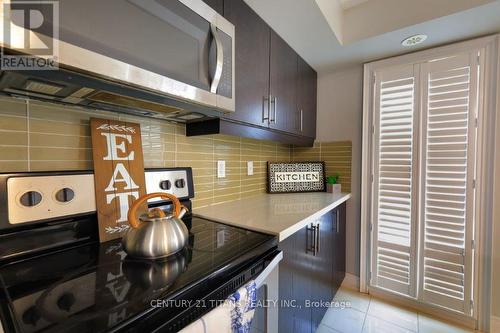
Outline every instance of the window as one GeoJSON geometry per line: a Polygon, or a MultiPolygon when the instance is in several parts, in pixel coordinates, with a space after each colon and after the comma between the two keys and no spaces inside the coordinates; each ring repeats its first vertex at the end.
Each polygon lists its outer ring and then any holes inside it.
{"type": "Polygon", "coordinates": [[[371,274],[370,285],[426,303],[436,305],[469,316],[473,315],[474,256],[474,214],[476,163],[476,147],[480,61],[481,49],[423,62],[374,70],[373,103],[371,214],[371,274]]]}

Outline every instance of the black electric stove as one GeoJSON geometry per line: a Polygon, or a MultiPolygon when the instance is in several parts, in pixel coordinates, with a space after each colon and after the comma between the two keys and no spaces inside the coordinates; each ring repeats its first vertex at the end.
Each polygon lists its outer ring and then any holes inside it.
{"type": "MultiPolygon", "coordinates": [[[[187,214],[183,219],[189,230],[189,244],[180,252],[166,259],[154,261],[130,258],[123,250],[120,239],[100,244],[95,237],[96,213],[48,221],[19,229],[0,231],[0,242],[5,241],[0,247],[0,318],[5,332],[112,332],[119,331],[142,332],[176,332],[215,307],[230,294],[260,273],[277,254],[277,239],[272,236],[226,225],[187,214]],[[49,242],[42,240],[50,233],[49,242]]],[[[170,208],[168,201],[154,204],[166,210],[170,208]]],[[[183,204],[190,205],[189,198],[184,198],[183,204]]]]}

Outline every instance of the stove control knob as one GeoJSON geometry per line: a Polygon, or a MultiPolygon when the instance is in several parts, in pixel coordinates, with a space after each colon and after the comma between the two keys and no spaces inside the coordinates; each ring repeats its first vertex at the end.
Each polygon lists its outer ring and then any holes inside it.
{"type": "Polygon", "coordinates": [[[42,318],[39,312],[35,306],[32,306],[26,310],[23,314],[22,316],[22,320],[24,323],[29,325],[36,326],[38,321],[42,318]]]}
{"type": "Polygon", "coordinates": [[[75,298],[73,294],[71,293],[63,293],[65,294],[61,295],[57,301],[57,304],[59,308],[67,312],[69,312],[71,308],[74,304],[75,302],[75,298]]]}
{"type": "Polygon", "coordinates": [[[20,202],[23,206],[28,207],[33,207],[37,205],[41,202],[42,198],[42,194],[36,191],[29,191],[25,193],[20,197],[20,202]]]}
{"type": "Polygon", "coordinates": [[[171,187],[171,182],[168,180],[164,180],[160,182],[159,187],[163,190],[169,190],[171,187]]]}
{"type": "Polygon", "coordinates": [[[179,179],[175,181],[175,186],[178,188],[184,188],[185,184],[185,180],[183,179],[179,179]]]}
{"type": "Polygon", "coordinates": [[[55,195],[55,197],[57,201],[63,203],[69,202],[74,199],[75,194],[73,190],[69,188],[61,188],[55,195]]]}

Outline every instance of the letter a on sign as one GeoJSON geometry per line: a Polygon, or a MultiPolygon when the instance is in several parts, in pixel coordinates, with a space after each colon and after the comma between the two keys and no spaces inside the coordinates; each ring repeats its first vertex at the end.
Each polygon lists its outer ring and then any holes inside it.
{"type": "MultiPolygon", "coordinates": [[[[135,200],[146,193],[140,125],[132,123],[111,120],[92,118],[90,121],[93,152],[96,203],[99,227],[99,237],[102,242],[122,237],[129,227],[127,220],[128,209],[135,200]]],[[[141,209],[146,210],[146,204],[141,209]]]]}

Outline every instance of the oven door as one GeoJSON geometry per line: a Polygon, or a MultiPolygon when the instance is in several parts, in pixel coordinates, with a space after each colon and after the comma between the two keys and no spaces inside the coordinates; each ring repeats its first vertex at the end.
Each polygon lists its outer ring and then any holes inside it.
{"type": "Polygon", "coordinates": [[[253,333],[260,333],[264,332],[269,333],[278,332],[279,294],[279,264],[283,258],[283,253],[280,251],[271,261],[255,280],[257,288],[257,304],[250,332],[253,333]]]}
{"type": "Polygon", "coordinates": [[[251,325],[251,332],[266,332],[273,333],[278,331],[278,305],[267,307],[258,306],[266,300],[278,300],[278,266],[284,254],[275,247],[258,258],[250,263],[235,263],[235,271],[225,273],[218,277],[214,277],[214,283],[208,281],[200,284],[179,295],[179,299],[194,300],[187,307],[166,308],[160,309],[155,313],[136,322],[131,323],[122,330],[129,332],[159,332],[172,333],[177,332],[210,312],[223,300],[250,281],[255,280],[258,290],[258,295],[261,295],[260,304],[256,304],[256,312],[251,325]],[[209,290],[208,294],[202,296],[201,293],[209,290]],[[195,306],[201,303],[205,306],[195,306]]]}

